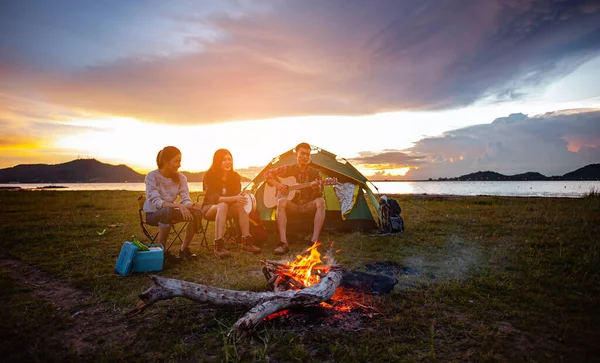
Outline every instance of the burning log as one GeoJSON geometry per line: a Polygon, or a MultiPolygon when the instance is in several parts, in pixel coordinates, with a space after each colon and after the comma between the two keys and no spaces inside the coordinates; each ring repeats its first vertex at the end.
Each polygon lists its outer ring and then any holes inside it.
{"type": "Polygon", "coordinates": [[[263,261],[263,272],[267,281],[273,292],[256,292],[231,290],[213,287],[185,281],[157,276],[150,276],[155,285],[139,295],[140,299],[135,309],[125,315],[131,317],[140,313],[158,301],[170,299],[177,297],[183,297],[193,301],[218,305],[241,306],[251,309],[239,319],[230,330],[227,336],[231,339],[234,335],[243,335],[271,315],[285,309],[304,307],[325,303],[334,297],[337,288],[346,280],[345,285],[352,288],[357,286],[357,282],[362,275],[368,275],[366,287],[384,286],[388,293],[398,281],[383,275],[383,280],[375,278],[371,275],[346,271],[338,265],[323,265],[317,248],[320,244],[316,243],[307,250],[306,254],[297,256],[297,260],[290,263],[286,262],[267,260],[263,261]]]}
{"type": "Polygon", "coordinates": [[[257,325],[271,314],[289,308],[310,306],[330,299],[334,294],[342,279],[342,270],[333,269],[316,284],[301,290],[293,290],[281,292],[260,292],[240,291],[217,288],[176,279],[165,278],[155,275],[151,277],[155,284],[139,296],[140,300],[135,309],[126,314],[129,317],[135,316],[158,301],[170,299],[177,297],[183,297],[193,301],[218,305],[242,306],[252,308],[237,321],[228,333],[230,338],[235,334],[243,335],[247,331],[257,325]]]}

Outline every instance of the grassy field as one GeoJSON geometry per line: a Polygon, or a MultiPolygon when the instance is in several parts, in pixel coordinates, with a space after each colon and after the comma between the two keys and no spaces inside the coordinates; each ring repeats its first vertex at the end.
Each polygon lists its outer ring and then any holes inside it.
{"type": "MultiPolygon", "coordinates": [[[[137,192],[115,191],[0,191],[0,221],[1,265],[0,354],[4,361],[126,360],[131,361],[316,361],[320,362],[373,361],[528,361],[596,361],[600,355],[600,256],[598,247],[600,232],[600,196],[593,192],[581,199],[485,197],[455,198],[398,197],[407,229],[403,234],[383,237],[360,233],[323,232],[322,241],[335,243],[337,261],[349,268],[365,271],[375,262],[390,269],[400,281],[391,294],[368,298],[373,313],[360,315],[351,323],[344,323],[344,315],[335,315],[336,321],[283,316],[260,325],[251,337],[228,342],[225,335],[231,325],[245,312],[240,309],[210,306],[180,299],[159,302],[140,315],[126,320],[122,314],[135,307],[138,295],[152,285],[149,274],[118,275],[113,271],[122,243],[134,235],[144,242],[137,217],[137,192]]],[[[214,286],[240,290],[265,291],[265,280],[261,273],[260,258],[274,258],[275,236],[265,245],[263,253],[255,257],[235,250],[229,260],[218,260],[199,246],[200,237],[196,235],[191,248],[199,254],[198,260],[169,267],[157,274],[214,286]]]]}

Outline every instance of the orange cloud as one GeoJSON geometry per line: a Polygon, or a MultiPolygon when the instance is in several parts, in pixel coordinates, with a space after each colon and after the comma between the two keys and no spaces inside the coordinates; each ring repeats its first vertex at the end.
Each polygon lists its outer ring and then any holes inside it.
{"type": "MultiPolygon", "coordinates": [[[[124,52],[119,61],[101,63],[97,61],[75,68],[65,59],[54,69],[39,59],[28,59],[29,63],[20,61],[27,53],[16,55],[11,64],[2,54],[0,77],[10,88],[33,94],[47,102],[88,111],[165,123],[194,124],[309,115],[363,115],[390,111],[436,109],[468,105],[485,96],[496,93],[513,97],[519,94],[512,87],[566,74],[597,50],[588,35],[598,31],[598,12],[593,7],[584,12],[573,4],[549,4],[549,12],[568,14],[570,20],[542,19],[533,4],[518,1],[519,7],[503,1],[468,2],[440,5],[435,2],[385,2],[345,4],[334,2],[273,2],[258,11],[234,17],[185,18],[181,13],[178,25],[194,27],[200,24],[220,35],[212,37],[192,32],[185,40],[198,46],[185,53],[170,51],[161,56],[124,52]]],[[[156,44],[162,44],[174,35],[168,32],[156,44]]],[[[56,48],[55,58],[60,58],[60,48],[56,48]]]]}

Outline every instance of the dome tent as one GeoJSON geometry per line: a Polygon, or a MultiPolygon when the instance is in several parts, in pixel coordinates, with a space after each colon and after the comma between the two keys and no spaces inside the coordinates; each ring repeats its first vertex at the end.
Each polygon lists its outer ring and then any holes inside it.
{"type": "MultiPolygon", "coordinates": [[[[345,206],[345,211],[342,216],[342,206],[333,186],[324,186],[324,196],[326,203],[326,218],[324,228],[349,229],[355,229],[360,230],[377,228],[380,222],[379,205],[375,196],[367,184],[369,180],[363,175],[346,160],[332,153],[317,147],[311,146],[311,166],[321,171],[323,178],[336,178],[338,182],[348,186],[354,187],[354,197],[350,206],[345,206]]],[[[271,222],[275,225],[275,208],[269,208],[265,206],[264,199],[265,184],[264,171],[284,165],[292,165],[296,163],[295,151],[291,149],[274,158],[252,181],[245,189],[250,191],[255,195],[257,203],[257,211],[262,221],[267,225],[271,222]]]]}

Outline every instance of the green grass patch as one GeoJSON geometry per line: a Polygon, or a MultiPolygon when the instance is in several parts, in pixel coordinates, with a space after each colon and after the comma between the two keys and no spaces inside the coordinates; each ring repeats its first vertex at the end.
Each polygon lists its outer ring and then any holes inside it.
{"type": "MultiPolygon", "coordinates": [[[[352,269],[367,271],[366,265],[376,262],[398,267],[398,284],[391,294],[375,298],[373,305],[381,314],[362,320],[358,328],[347,332],[322,326],[301,325],[285,319],[277,319],[259,326],[251,339],[228,342],[224,334],[243,313],[241,309],[208,306],[181,299],[160,302],[141,315],[130,319],[128,324],[142,328],[135,329],[135,346],[111,346],[103,351],[91,351],[85,358],[91,360],[132,359],[141,356],[160,361],[470,361],[585,361],[599,354],[600,257],[597,240],[600,233],[600,196],[595,190],[581,199],[485,197],[420,199],[398,195],[407,231],[395,236],[372,236],[367,233],[322,232],[322,242],[334,244],[336,261],[352,269]]],[[[3,252],[64,280],[100,300],[112,304],[117,315],[134,307],[139,293],[152,286],[148,274],[118,275],[113,271],[122,243],[133,235],[147,243],[140,229],[137,212],[137,191],[0,191],[0,243],[3,252]]],[[[70,316],[58,312],[50,302],[34,297],[32,287],[16,283],[4,272],[0,274],[2,309],[2,355],[10,360],[71,360],[57,333],[69,327],[70,316]]],[[[201,247],[199,234],[192,241],[192,249],[199,254],[198,260],[165,269],[160,275],[231,289],[261,291],[266,289],[259,258],[276,258],[271,252],[279,238],[271,236],[260,256],[247,255],[235,249],[230,260],[216,260],[211,252],[201,247]]],[[[212,229],[207,238],[215,238],[212,229]]]]}

